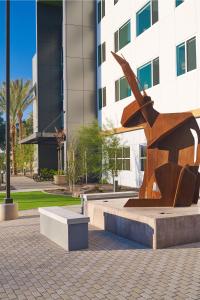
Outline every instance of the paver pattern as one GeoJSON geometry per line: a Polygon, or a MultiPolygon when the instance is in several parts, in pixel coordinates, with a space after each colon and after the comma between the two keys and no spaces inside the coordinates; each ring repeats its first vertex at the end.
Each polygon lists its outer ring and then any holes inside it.
{"type": "Polygon", "coordinates": [[[129,299],[200,299],[200,243],[154,251],[106,232],[90,226],[89,237],[89,250],[67,252],[40,234],[39,229],[39,218],[37,210],[21,212],[21,217],[17,220],[0,223],[0,299],[67,299],[77,300],[100,299],[116,299],[120,300],[129,299]]]}

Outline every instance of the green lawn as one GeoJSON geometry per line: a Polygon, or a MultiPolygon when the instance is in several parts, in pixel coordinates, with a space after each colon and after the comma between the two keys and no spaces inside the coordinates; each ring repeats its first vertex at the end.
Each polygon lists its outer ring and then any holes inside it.
{"type": "MultiPolygon", "coordinates": [[[[39,192],[35,191],[37,192],[15,192],[11,194],[11,196],[14,200],[14,202],[17,202],[19,206],[19,210],[26,210],[40,207],[57,206],[77,205],[81,203],[79,198],[75,198],[68,196],[64,196],[48,194],[43,192],[39,192]]],[[[0,193],[0,203],[4,202],[5,194],[0,193]]]]}

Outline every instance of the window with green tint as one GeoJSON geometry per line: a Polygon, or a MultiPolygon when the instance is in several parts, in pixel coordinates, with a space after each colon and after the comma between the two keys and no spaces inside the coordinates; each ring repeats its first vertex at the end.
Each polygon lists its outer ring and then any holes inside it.
{"type": "Polygon", "coordinates": [[[139,151],[140,167],[140,171],[144,171],[145,169],[145,165],[147,156],[146,149],[147,151],[147,146],[144,144],[140,144],[139,147],[139,151]]]}
{"type": "Polygon", "coordinates": [[[137,36],[138,36],[153,25],[155,23],[158,21],[158,0],[151,0],[141,9],[137,12],[136,17],[136,32],[137,36]]]}
{"type": "Polygon", "coordinates": [[[100,0],[98,3],[98,24],[101,20],[105,15],[105,0],[100,0]]]}
{"type": "Polygon", "coordinates": [[[175,0],[176,4],[176,7],[183,3],[185,1],[183,0],[175,0]]]}
{"type": "Polygon", "coordinates": [[[98,66],[100,66],[106,59],[106,46],[105,41],[104,43],[98,46],[98,66]]]}
{"type": "Polygon", "coordinates": [[[125,77],[124,77],[120,79],[120,99],[124,99],[125,98],[131,96],[131,90],[129,85],[125,77]]]}
{"type": "Polygon", "coordinates": [[[186,69],[185,64],[186,64],[185,59],[185,43],[181,43],[183,44],[178,45],[176,49],[177,61],[177,76],[179,76],[185,73],[186,69]]]}
{"type": "Polygon", "coordinates": [[[106,105],[106,87],[103,88],[100,88],[98,91],[98,96],[99,110],[101,110],[103,106],[104,108],[106,105]]]}
{"type": "Polygon", "coordinates": [[[114,35],[115,52],[119,51],[121,49],[129,43],[130,43],[131,39],[130,32],[130,20],[127,22],[116,31],[114,35]]]}
{"type": "Polygon", "coordinates": [[[193,38],[187,41],[187,72],[191,71],[192,70],[196,69],[196,38],[193,38]]]}
{"type": "Polygon", "coordinates": [[[160,83],[159,66],[159,58],[157,58],[153,60],[144,65],[137,69],[137,75],[140,85],[140,89],[147,89],[160,83]]]}
{"type": "Polygon", "coordinates": [[[103,109],[102,108],[102,90],[101,87],[98,91],[98,98],[99,110],[103,109]]]}
{"type": "Polygon", "coordinates": [[[125,77],[120,78],[119,80],[115,81],[115,101],[118,101],[130,96],[131,96],[131,90],[129,85],[125,77]]]}

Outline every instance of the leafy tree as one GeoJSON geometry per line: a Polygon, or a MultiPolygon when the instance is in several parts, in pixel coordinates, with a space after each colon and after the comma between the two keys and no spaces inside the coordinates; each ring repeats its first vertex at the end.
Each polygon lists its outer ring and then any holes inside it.
{"type": "Polygon", "coordinates": [[[102,179],[102,175],[106,180],[112,176],[114,184],[114,178],[117,174],[118,167],[116,163],[117,152],[121,149],[119,138],[115,134],[113,130],[102,131],[98,124],[96,120],[93,123],[80,129],[77,136],[75,141],[69,143],[68,148],[68,157],[67,162],[68,168],[68,175],[71,179],[71,184],[79,181],[87,183],[88,182],[98,182],[102,179]]]}
{"type": "Polygon", "coordinates": [[[105,139],[101,132],[101,131],[96,120],[91,125],[80,128],[77,138],[76,155],[76,160],[79,162],[76,169],[78,169],[80,179],[85,178],[86,182],[88,181],[92,182],[94,181],[98,181],[101,179],[102,171],[102,152],[103,146],[105,139]]]}

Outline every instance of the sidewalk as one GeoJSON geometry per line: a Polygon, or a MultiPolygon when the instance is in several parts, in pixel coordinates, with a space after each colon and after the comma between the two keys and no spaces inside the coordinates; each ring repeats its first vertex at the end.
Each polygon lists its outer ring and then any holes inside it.
{"type": "Polygon", "coordinates": [[[21,211],[19,219],[0,223],[0,300],[6,300],[10,299],[27,300],[43,299],[74,300],[140,300],[148,299],[153,300],[185,300],[200,299],[200,243],[154,251],[145,247],[96,228],[89,226],[89,250],[67,252],[44,236],[40,234],[38,210],[21,211]]]}
{"type": "MultiPolygon", "coordinates": [[[[55,183],[49,181],[43,182],[37,182],[30,178],[25,176],[11,176],[11,190],[13,191],[20,192],[37,191],[41,191],[50,189],[54,189],[63,188],[60,186],[58,186],[54,184],[55,183]]],[[[4,192],[6,191],[2,191],[0,192],[4,192]]]]}

